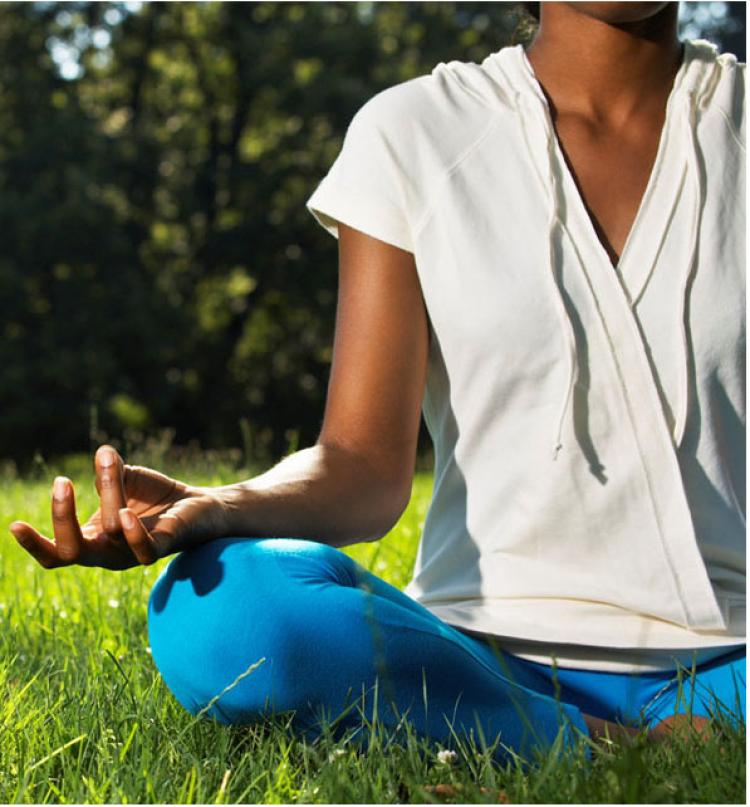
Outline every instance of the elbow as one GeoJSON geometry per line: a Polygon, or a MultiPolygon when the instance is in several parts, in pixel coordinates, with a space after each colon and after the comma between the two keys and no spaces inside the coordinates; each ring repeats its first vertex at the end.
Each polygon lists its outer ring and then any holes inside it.
{"type": "Polygon", "coordinates": [[[360,543],[373,543],[385,537],[396,525],[408,505],[411,495],[411,485],[406,491],[403,487],[394,487],[376,489],[371,485],[366,501],[361,499],[359,513],[349,522],[349,526],[339,531],[334,540],[336,545],[340,547],[360,543]]]}
{"type": "Polygon", "coordinates": [[[385,487],[378,499],[377,506],[374,510],[375,516],[367,536],[363,540],[367,542],[375,542],[386,536],[396,525],[408,506],[411,496],[411,480],[409,482],[385,487]]]}
{"type": "Polygon", "coordinates": [[[339,442],[319,442],[325,451],[329,469],[346,500],[356,504],[345,512],[339,510],[341,531],[337,540],[339,546],[351,544],[377,541],[389,533],[397,523],[407,507],[411,498],[414,463],[388,457],[384,460],[375,453],[343,445],[339,442]]]}

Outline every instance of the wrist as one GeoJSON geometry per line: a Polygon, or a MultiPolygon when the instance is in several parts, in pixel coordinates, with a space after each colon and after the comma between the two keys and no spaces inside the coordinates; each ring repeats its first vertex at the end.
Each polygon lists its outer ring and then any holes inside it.
{"type": "Polygon", "coordinates": [[[190,486],[191,495],[198,496],[206,500],[211,511],[212,532],[215,532],[215,537],[227,537],[243,533],[244,505],[247,501],[248,491],[242,488],[239,482],[227,485],[213,486],[190,486]]]}

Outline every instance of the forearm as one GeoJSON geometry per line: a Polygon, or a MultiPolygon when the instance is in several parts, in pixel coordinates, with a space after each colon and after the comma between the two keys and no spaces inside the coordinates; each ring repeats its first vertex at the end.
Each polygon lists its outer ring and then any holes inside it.
{"type": "Polygon", "coordinates": [[[404,480],[397,480],[377,469],[364,457],[341,447],[319,444],[294,453],[263,474],[245,481],[210,489],[222,505],[225,535],[292,537],[308,538],[336,546],[377,539],[387,532],[396,521],[406,505],[409,495],[404,480]]]}

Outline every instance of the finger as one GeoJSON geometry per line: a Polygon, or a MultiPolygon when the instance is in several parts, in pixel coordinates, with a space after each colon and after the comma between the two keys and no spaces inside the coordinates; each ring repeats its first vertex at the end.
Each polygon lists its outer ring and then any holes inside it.
{"type": "Polygon", "coordinates": [[[102,445],[97,451],[95,457],[96,487],[100,497],[102,528],[106,533],[119,533],[121,529],[119,510],[126,506],[126,501],[123,483],[123,462],[116,450],[111,445],[102,445]]]}
{"type": "Polygon", "coordinates": [[[37,532],[31,525],[21,521],[16,521],[11,524],[9,528],[17,541],[27,552],[35,558],[40,565],[46,568],[52,568],[63,565],[57,555],[54,543],[37,532]]]}
{"type": "Polygon", "coordinates": [[[153,564],[159,557],[156,547],[151,537],[138,516],[127,508],[122,508],[118,513],[122,526],[124,535],[128,545],[140,564],[148,565],[153,564]]]}
{"type": "Polygon", "coordinates": [[[56,551],[59,559],[67,563],[73,563],[79,558],[83,544],[83,538],[76,514],[73,487],[69,479],[59,476],[54,480],[52,502],[52,520],[56,551]]]}

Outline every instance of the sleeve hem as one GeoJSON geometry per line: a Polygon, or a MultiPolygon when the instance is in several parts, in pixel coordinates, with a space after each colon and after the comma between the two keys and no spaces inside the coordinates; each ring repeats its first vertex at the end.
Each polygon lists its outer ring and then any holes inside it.
{"type": "Polygon", "coordinates": [[[389,201],[367,197],[339,183],[332,184],[330,178],[321,183],[307,201],[306,206],[319,224],[338,239],[338,221],[343,223],[380,240],[409,252],[414,252],[411,232],[401,213],[389,201]]]}

